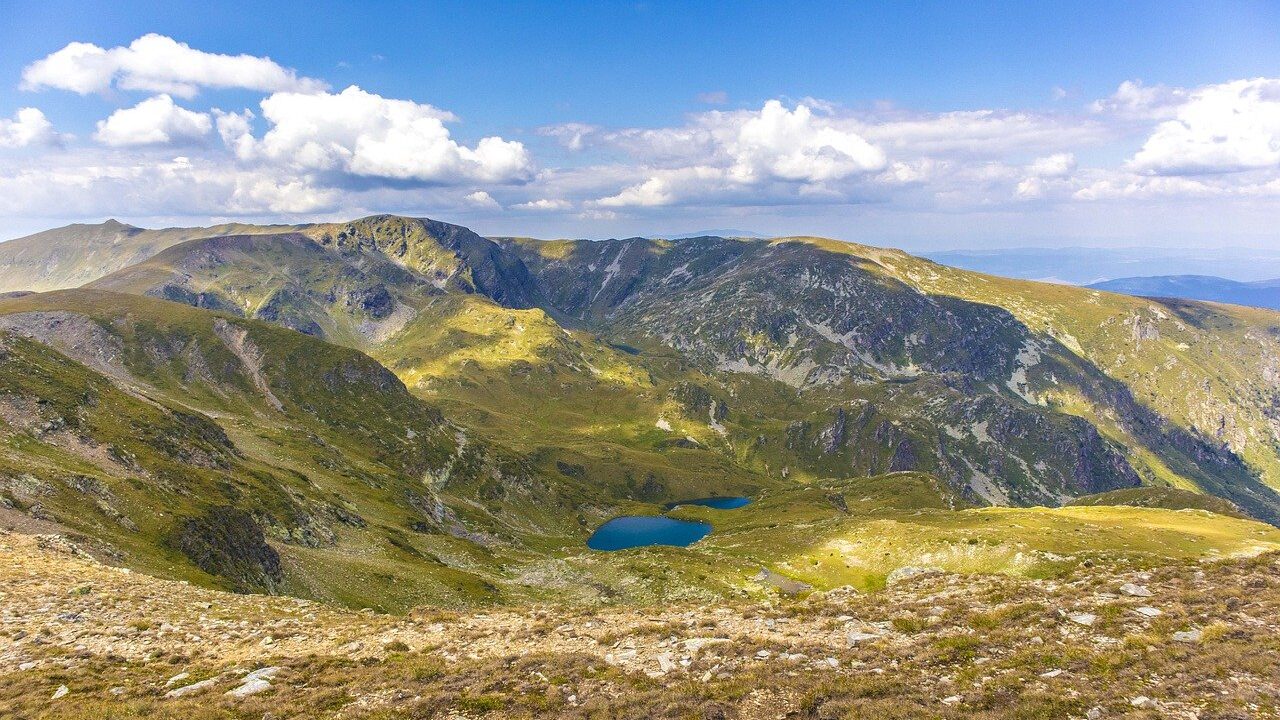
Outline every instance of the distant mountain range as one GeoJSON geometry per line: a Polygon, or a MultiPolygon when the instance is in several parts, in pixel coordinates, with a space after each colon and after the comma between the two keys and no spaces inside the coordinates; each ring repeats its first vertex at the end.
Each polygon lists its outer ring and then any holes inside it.
{"type": "Polygon", "coordinates": [[[1241,282],[1213,276],[1199,275],[1173,275],[1123,278],[1090,284],[1090,288],[1146,297],[1166,297],[1219,302],[1280,310],[1280,279],[1251,282],[1241,282]]]}
{"type": "Polygon", "coordinates": [[[1280,277],[1280,250],[1251,248],[1182,249],[1176,248],[1103,248],[1070,247],[1066,248],[1009,248],[989,250],[955,250],[922,253],[925,257],[945,265],[1008,277],[1082,285],[1123,278],[1160,276],[1205,275],[1227,278],[1246,283],[1280,277]]]}

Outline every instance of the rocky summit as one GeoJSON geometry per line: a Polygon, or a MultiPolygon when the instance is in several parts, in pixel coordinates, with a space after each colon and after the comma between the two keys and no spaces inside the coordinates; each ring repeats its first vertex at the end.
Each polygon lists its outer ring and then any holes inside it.
{"type": "Polygon", "coordinates": [[[11,717],[833,717],[1245,717],[1277,714],[1276,573],[1280,545],[1280,317],[1274,311],[1001,278],[939,265],[903,252],[815,237],[558,240],[482,236],[458,224],[378,214],[346,222],[146,230],[117,223],[68,226],[0,245],[0,716],[11,717]],[[698,531],[593,551],[587,538],[615,517],[698,531]]]}

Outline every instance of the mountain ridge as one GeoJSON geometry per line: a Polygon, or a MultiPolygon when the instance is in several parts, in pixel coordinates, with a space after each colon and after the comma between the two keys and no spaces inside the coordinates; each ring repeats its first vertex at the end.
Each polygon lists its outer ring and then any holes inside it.
{"type": "Polygon", "coordinates": [[[1209,275],[1164,275],[1119,278],[1090,284],[1090,288],[1146,297],[1167,297],[1234,304],[1276,310],[1280,310],[1280,279],[1276,279],[1242,282],[1209,275]]]}
{"type": "MultiPolygon", "coordinates": [[[[12,421],[0,425],[11,469],[0,473],[14,509],[67,523],[139,567],[201,582],[396,610],[423,603],[454,604],[725,597],[761,566],[814,587],[878,588],[897,567],[932,562],[993,572],[1054,572],[1062,552],[1131,554],[1184,545],[1190,529],[1170,520],[1153,531],[1141,501],[1163,508],[1199,506],[1280,523],[1276,406],[1280,345],[1276,313],[1213,304],[1153,300],[959,271],[894,250],[813,237],[587,241],[484,238],[459,225],[377,214],[348,222],[242,228],[220,235],[185,238],[78,288],[0,299],[0,331],[11,338],[12,421]],[[750,495],[750,509],[714,517],[716,530],[694,550],[601,558],[583,545],[592,528],[617,514],[659,514],[670,502],[720,495],[750,495]],[[138,445],[109,423],[69,436],[19,419],[53,403],[60,419],[104,417],[82,398],[110,394],[119,417],[173,436],[227,437],[222,466],[196,471],[186,496],[155,484],[183,462],[171,446],[138,445]],[[187,426],[153,418],[153,403],[194,417],[187,426]],[[43,385],[24,378],[23,369],[56,368],[43,385]],[[144,474],[110,454],[108,446],[135,454],[144,474]],[[946,548],[978,538],[984,544],[959,556],[946,548]],[[1056,510],[1084,496],[1103,508],[1056,510]],[[1077,533],[1107,518],[1082,546],[1077,533]],[[872,537],[883,550],[853,553],[872,537]]],[[[683,507],[672,515],[707,522],[709,510],[683,507]]]]}

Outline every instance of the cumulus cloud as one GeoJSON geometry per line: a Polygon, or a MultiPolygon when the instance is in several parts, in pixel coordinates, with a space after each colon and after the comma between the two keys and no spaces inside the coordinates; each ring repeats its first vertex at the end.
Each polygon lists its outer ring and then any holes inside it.
{"type": "Polygon", "coordinates": [[[213,121],[209,114],[193,111],[177,106],[170,96],[162,94],[143,101],[131,108],[117,110],[106,119],[97,123],[97,130],[93,138],[104,144],[115,147],[150,145],[174,145],[199,141],[210,133],[213,127],[213,121]]]}
{"type": "Polygon", "coordinates": [[[555,138],[563,147],[576,152],[584,149],[588,139],[598,133],[600,129],[593,125],[581,123],[566,123],[558,125],[545,127],[538,130],[539,135],[555,138]]]}
{"type": "Polygon", "coordinates": [[[1124,118],[1152,120],[1170,117],[1175,113],[1177,108],[1187,97],[1188,93],[1185,89],[1161,85],[1149,86],[1138,80],[1123,81],[1115,92],[1107,98],[1097,100],[1090,104],[1090,109],[1096,114],[1108,114],[1124,118]]]}
{"type": "Polygon", "coordinates": [[[478,190],[467,194],[463,198],[466,203],[477,208],[490,209],[501,209],[500,204],[487,192],[482,190],[478,190]]]}
{"type": "Polygon", "coordinates": [[[517,204],[513,206],[517,209],[544,212],[564,211],[572,208],[572,204],[568,201],[560,199],[553,199],[541,198],[531,201],[517,204]]]}
{"type": "Polygon", "coordinates": [[[200,51],[166,36],[152,33],[142,36],[129,45],[106,49],[90,43],[74,42],[24,68],[22,75],[22,88],[31,90],[54,88],[85,94],[105,91],[114,86],[120,89],[164,93],[185,98],[195,97],[201,88],[237,88],[267,92],[284,91],[314,92],[326,89],[328,85],[318,80],[298,76],[296,72],[265,57],[217,54],[200,51]]]}
{"type": "Polygon", "coordinates": [[[1028,168],[1030,175],[1040,178],[1061,178],[1069,176],[1076,169],[1076,161],[1073,153],[1057,153],[1049,156],[1037,158],[1028,168]]]}
{"type": "Polygon", "coordinates": [[[777,100],[769,100],[758,112],[706,113],[696,118],[689,127],[647,131],[626,131],[608,136],[605,140],[648,156],[659,165],[676,159],[695,160],[696,164],[655,168],[646,179],[596,201],[602,207],[655,206],[672,204],[693,196],[707,196],[719,193],[735,193],[747,188],[769,186],[777,192],[781,185],[792,185],[791,192],[797,196],[820,191],[816,186],[883,170],[888,163],[884,152],[854,131],[840,127],[827,115],[818,115],[804,103],[790,110],[777,100]]]}
{"type": "Polygon", "coordinates": [[[768,101],[759,114],[747,120],[737,130],[736,137],[726,143],[726,150],[735,159],[730,173],[736,180],[751,182],[763,176],[805,182],[820,182],[881,169],[886,163],[885,153],[856,133],[839,129],[817,118],[807,106],[799,105],[790,112],[777,100],[768,101]]]}
{"type": "MultiPolygon", "coordinates": [[[[147,35],[119,48],[74,42],[25,68],[21,81],[27,90],[58,88],[82,94],[110,91],[147,91],[148,99],[115,110],[98,122],[90,144],[57,134],[40,109],[23,108],[0,122],[0,149],[64,144],[57,153],[0,153],[0,214],[54,212],[76,214],[299,216],[392,207],[492,215],[544,227],[569,218],[594,222],[628,221],[650,215],[693,218],[716,213],[836,213],[856,203],[900,213],[1029,212],[1109,202],[1151,207],[1178,202],[1252,202],[1267,209],[1280,195],[1280,80],[1259,78],[1186,89],[1126,81],[1107,97],[1072,108],[1074,93],[1055,92],[1054,111],[997,108],[948,112],[914,112],[884,102],[856,110],[816,99],[770,100],[753,109],[705,108],[673,126],[611,128],[572,122],[537,130],[549,158],[538,164],[525,144],[495,136],[458,138],[453,113],[426,103],[381,96],[352,85],[338,93],[263,56],[210,54],[161,35],[147,35]],[[213,87],[255,90],[261,100],[250,109],[228,112],[184,100],[213,87]]],[[[696,98],[709,106],[724,105],[729,98],[719,90],[696,98]]]]}
{"type": "Polygon", "coordinates": [[[332,172],[355,176],[441,184],[482,181],[503,183],[526,180],[532,171],[532,160],[522,143],[487,136],[470,148],[453,140],[444,122],[457,119],[451,113],[414,101],[385,98],[351,85],[340,93],[274,93],[261,102],[262,116],[271,126],[260,140],[251,136],[248,116],[224,116],[218,120],[219,131],[241,160],[265,161],[307,172],[332,172]]]}
{"type": "Polygon", "coordinates": [[[32,107],[20,108],[10,119],[0,118],[0,148],[20,148],[37,145],[48,145],[57,144],[61,137],[54,131],[53,126],[41,110],[32,107]]]}
{"type": "Polygon", "coordinates": [[[1280,168],[1280,79],[1259,78],[1206,86],[1187,93],[1184,101],[1176,107],[1173,118],[1160,123],[1133,157],[1130,164],[1136,171],[1165,175],[1178,175],[1243,171],[1264,168],[1280,168]]]}

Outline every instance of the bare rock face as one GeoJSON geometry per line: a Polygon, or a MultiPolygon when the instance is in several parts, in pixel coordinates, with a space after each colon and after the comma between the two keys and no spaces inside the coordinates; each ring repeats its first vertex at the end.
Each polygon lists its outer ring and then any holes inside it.
{"type": "Polygon", "coordinates": [[[206,572],[225,579],[235,588],[242,591],[271,591],[283,578],[279,555],[266,543],[263,530],[247,512],[228,506],[209,508],[203,515],[180,519],[171,534],[170,543],[206,572]]]}

